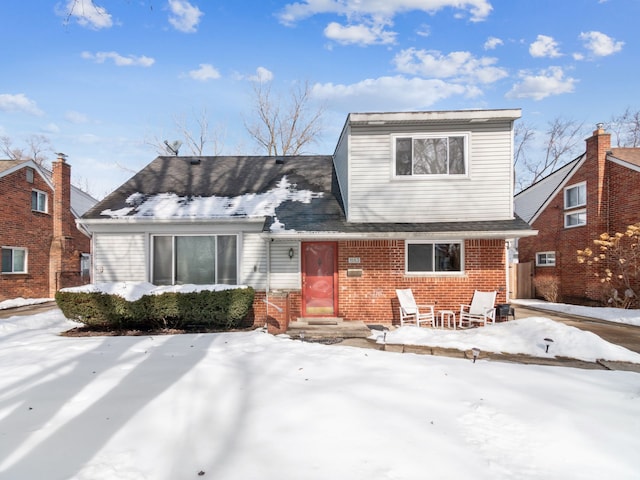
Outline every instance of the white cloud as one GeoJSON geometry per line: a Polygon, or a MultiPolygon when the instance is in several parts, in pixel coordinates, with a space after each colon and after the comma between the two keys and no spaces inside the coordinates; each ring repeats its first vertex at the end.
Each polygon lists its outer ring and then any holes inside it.
{"type": "Polygon", "coordinates": [[[471,21],[482,21],[490,14],[492,7],[488,0],[377,0],[303,0],[296,3],[288,3],[279,15],[280,21],[286,25],[291,25],[300,20],[319,14],[334,13],[351,19],[365,17],[383,19],[390,19],[400,13],[416,10],[432,14],[445,8],[451,8],[465,12],[469,15],[471,21]]]}
{"type": "Polygon", "coordinates": [[[274,77],[273,73],[265,67],[259,66],[256,70],[256,74],[248,77],[249,80],[258,82],[262,83],[271,81],[274,77]]]}
{"type": "Polygon", "coordinates": [[[450,83],[437,79],[408,78],[399,75],[367,79],[350,85],[327,83],[314,85],[312,91],[314,98],[319,100],[335,108],[339,108],[346,111],[360,111],[409,110],[425,108],[451,96],[460,95],[468,97],[476,96],[481,93],[477,88],[450,83]]]}
{"type": "Polygon", "coordinates": [[[116,66],[133,66],[150,67],[155,63],[155,59],[144,56],[138,56],[130,55],[126,57],[121,55],[116,52],[97,52],[94,54],[86,51],[81,54],[82,58],[89,60],[92,60],[96,63],[103,63],[108,60],[112,60],[116,66]]]}
{"type": "Polygon", "coordinates": [[[197,31],[197,27],[203,14],[203,13],[198,7],[193,5],[186,0],[169,0],[169,6],[171,13],[169,17],[169,23],[177,30],[186,33],[193,33],[197,31]]]}
{"type": "Polygon", "coordinates": [[[559,67],[552,67],[543,70],[537,75],[533,75],[526,71],[520,72],[521,82],[515,84],[509,92],[504,96],[507,98],[530,98],[534,100],[541,100],[549,96],[573,92],[577,80],[570,77],[565,78],[563,70],[559,67]]]}
{"type": "Polygon", "coordinates": [[[484,49],[487,50],[492,50],[496,48],[498,46],[503,45],[504,42],[499,38],[492,36],[488,38],[484,44],[484,49]]]}
{"type": "Polygon", "coordinates": [[[431,29],[430,25],[426,24],[422,24],[416,32],[416,34],[422,37],[429,37],[431,34],[431,29]]]}
{"type": "Polygon", "coordinates": [[[452,52],[443,56],[439,51],[427,50],[420,50],[409,48],[398,53],[393,60],[399,72],[434,78],[448,78],[485,83],[491,83],[507,76],[506,70],[495,66],[497,59],[490,57],[475,58],[470,52],[452,52]]]}
{"type": "Polygon", "coordinates": [[[75,124],[85,124],[89,122],[89,120],[88,116],[82,113],[75,111],[67,111],[64,117],[68,122],[75,124]]]}
{"type": "Polygon", "coordinates": [[[396,32],[384,31],[385,23],[381,23],[369,25],[364,24],[344,26],[336,22],[332,22],[325,28],[324,33],[326,37],[343,45],[352,44],[362,45],[381,44],[395,44],[396,32]]]}
{"type": "Polygon", "coordinates": [[[106,9],[96,4],[90,0],[68,0],[64,7],[60,7],[56,8],[56,13],[61,16],[71,19],[75,19],[79,25],[96,30],[104,28],[109,28],[113,26],[112,16],[108,13],[106,9]]]}
{"type": "Polygon", "coordinates": [[[605,34],[597,31],[592,31],[588,32],[584,32],[580,34],[580,39],[584,41],[585,46],[594,56],[608,56],[620,51],[625,43],[621,41],[617,41],[605,34]]]}
{"type": "Polygon", "coordinates": [[[33,115],[40,116],[44,115],[44,112],[38,108],[36,102],[30,99],[25,94],[19,93],[21,94],[0,94],[0,111],[11,112],[9,113],[16,112],[27,113],[33,115]]]}
{"type": "Polygon", "coordinates": [[[193,79],[199,81],[206,81],[218,79],[222,76],[217,69],[210,64],[200,64],[198,70],[192,70],[188,72],[188,76],[193,79]]]}
{"type": "Polygon", "coordinates": [[[529,49],[529,53],[534,57],[547,57],[554,58],[562,55],[558,49],[558,44],[552,37],[544,35],[538,35],[536,41],[531,44],[529,49]]]}

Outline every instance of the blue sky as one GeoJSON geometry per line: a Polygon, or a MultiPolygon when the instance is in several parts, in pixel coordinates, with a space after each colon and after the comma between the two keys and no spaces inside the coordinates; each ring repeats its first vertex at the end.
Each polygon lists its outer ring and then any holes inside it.
{"type": "Polygon", "coordinates": [[[306,153],[331,153],[348,112],[501,108],[523,108],[523,121],[544,128],[546,122],[560,115],[593,125],[638,104],[640,36],[635,19],[640,18],[640,0],[300,0],[296,3],[283,1],[145,0],[95,0],[96,8],[87,0],[77,0],[70,16],[70,0],[55,2],[2,2],[0,38],[3,66],[0,82],[0,133],[20,147],[30,135],[46,135],[55,151],[67,153],[75,181],[101,198],[158,155],[149,143],[152,139],[177,139],[176,117],[191,121],[206,111],[211,126],[219,128],[223,154],[262,154],[245,132],[244,122],[252,117],[251,81],[270,81],[272,91],[286,93],[294,85],[307,81],[312,87],[314,103],[325,105],[325,133],[306,153]]]}

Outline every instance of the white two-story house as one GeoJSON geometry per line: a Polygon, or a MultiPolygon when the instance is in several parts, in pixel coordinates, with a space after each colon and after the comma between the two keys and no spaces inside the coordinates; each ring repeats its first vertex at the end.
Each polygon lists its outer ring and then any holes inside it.
{"type": "Polygon", "coordinates": [[[474,290],[498,290],[498,304],[508,300],[507,240],[536,234],[527,223],[513,215],[513,122],[522,115],[519,109],[385,113],[353,113],[348,116],[333,155],[276,157],[158,157],[83,216],[79,222],[93,233],[93,276],[95,283],[124,281],[160,284],[243,284],[257,289],[252,320],[262,326],[268,316],[285,322],[298,317],[330,317],[386,324],[398,322],[395,288],[411,288],[419,302],[435,304],[437,309],[457,309],[472,298],[474,290]]]}

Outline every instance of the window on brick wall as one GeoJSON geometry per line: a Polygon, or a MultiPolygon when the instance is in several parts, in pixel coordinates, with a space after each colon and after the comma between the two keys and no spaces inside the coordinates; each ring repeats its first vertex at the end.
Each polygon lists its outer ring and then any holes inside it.
{"type": "Polygon", "coordinates": [[[581,210],[565,213],[564,218],[564,226],[568,228],[571,227],[575,227],[587,224],[587,219],[586,210],[581,210]]]}
{"type": "Polygon", "coordinates": [[[463,242],[413,242],[407,241],[405,247],[405,265],[406,273],[411,274],[436,274],[459,273],[464,271],[463,242]]]}
{"type": "Polygon", "coordinates": [[[567,228],[580,226],[587,224],[587,218],[585,206],[586,204],[586,182],[582,182],[577,184],[569,186],[564,189],[564,226],[567,228]]]}
{"type": "Polygon", "coordinates": [[[555,252],[537,252],[536,255],[536,266],[556,266],[556,261],[555,252]]]}
{"type": "Polygon", "coordinates": [[[31,203],[31,207],[32,211],[47,213],[47,193],[37,190],[32,190],[31,203]]]}
{"type": "Polygon", "coordinates": [[[1,251],[2,255],[2,264],[1,269],[2,273],[27,273],[27,250],[23,248],[11,247],[2,247],[1,251]]]}
{"type": "Polygon", "coordinates": [[[567,187],[564,191],[564,208],[569,209],[586,206],[586,181],[578,184],[567,187]]]}

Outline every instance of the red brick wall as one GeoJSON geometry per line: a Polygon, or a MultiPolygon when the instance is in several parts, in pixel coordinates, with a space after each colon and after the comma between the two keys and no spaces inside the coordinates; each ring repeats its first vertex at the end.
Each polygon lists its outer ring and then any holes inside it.
{"type": "MultiPolygon", "coordinates": [[[[474,290],[499,290],[497,303],[505,303],[506,281],[505,240],[466,240],[465,245],[465,274],[460,277],[416,277],[404,275],[404,240],[376,240],[372,241],[338,241],[339,297],[339,316],[345,320],[360,320],[370,323],[384,324],[399,323],[398,308],[395,289],[411,288],[418,303],[435,305],[436,310],[450,309],[459,312],[460,305],[470,303],[474,290]],[[362,276],[356,277],[346,276],[349,268],[362,269],[362,276]],[[348,264],[349,257],[360,257],[360,264],[348,264]]],[[[290,320],[301,316],[301,293],[297,291],[288,292],[286,301],[271,294],[269,300],[289,311],[290,320]]],[[[264,293],[257,293],[254,305],[254,326],[265,325],[265,313],[264,293]]],[[[283,322],[275,308],[270,307],[269,315],[278,325],[283,322]]]]}
{"type": "MultiPolygon", "coordinates": [[[[27,183],[25,167],[0,179],[0,192],[1,196],[0,207],[0,245],[28,249],[27,274],[0,274],[0,301],[19,297],[28,298],[50,298],[49,283],[49,257],[53,235],[53,193],[50,187],[38,173],[34,171],[34,183],[27,183]],[[43,213],[31,211],[31,193],[34,188],[48,194],[48,213],[43,213]]],[[[80,253],[90,253],[90,239],[76,228],[75,223],[71,217],[70,255],[69,261],[77,272],[80,268],[80,253]]]]}

